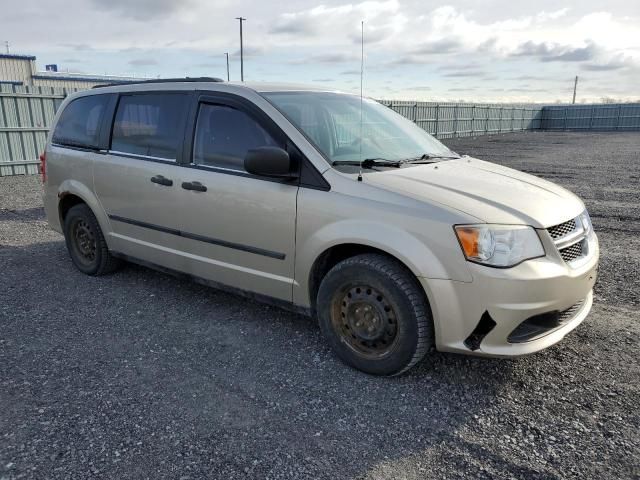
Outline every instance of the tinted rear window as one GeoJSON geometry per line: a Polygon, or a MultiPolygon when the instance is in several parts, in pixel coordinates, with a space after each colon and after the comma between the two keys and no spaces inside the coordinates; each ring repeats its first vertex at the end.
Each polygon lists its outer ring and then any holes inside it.
{"type": "Polygon", "coordinates": [[[61,115],[56,126],[52,139],[53,143],[69,146],[92,148],[99,148],[99,129],[105,109],[110,97],[109,95],[93,95],[76,99],[69,103],[61,115]]]}
{"type": "Polygon", "coordinates": [[[182,144],[188,99],[187,95],[179,93],[175,94],[158,93],[160,94],[137,94],[122,96],[119,102],[115,117],[112,136],[111,149],[116,151],[171,160],[176,160],[182,144]]]}

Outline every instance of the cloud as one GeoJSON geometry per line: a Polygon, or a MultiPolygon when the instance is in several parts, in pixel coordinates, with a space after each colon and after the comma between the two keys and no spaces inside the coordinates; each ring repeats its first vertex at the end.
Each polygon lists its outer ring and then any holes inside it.
{"type": "Polygon", "coordinates": [[[64,43],[59,45],[77,52],[87,52],[94,51],[93,47],[85,43],[64,43]]]}
{"type": "Polygon", "coordinates": [[[311,81],[316,82],[322,82],[324,83],[333,82],[334,80],[330,78],[317,78],[319,79],[314,79],[311,81]]]}
{"type": "Polygon", "coordinates": [[[581,69],[589,71],[610,71],[624,69],[632,69],[637,68],[640,64],[640,62],[636,62],[632,57],[621,54],[611,56],[607,56],[597,61],[588,63],[581,65],[581,69]]]}
{"type": "Polygon", "coordinates": [[[152,66],[158,65],[158,61],[152,58],[138,58],[136,59],[132,59],[127,63],[131,66],[137,67],[152,66]]]}
{"type": "MultiPolygon", "coordinates": [[[[252,57],[264,55],[266,51],[266,47],[258,46],[244,45],[242,53],[244,57],[252,57]]],[[[240,57],[240,49],[239,49],[230,54],[231,57],[240,57]]]]}
{"type": "Polygon", "coordinates": [[[582,65],[582,69],[589,71],[609,71],[618,70],[625,67],[625,65],[613,63],[606,63],[602,64],[593,63],[589,64],[582,65]]]}
{"type": "Polygon", "coordinates": [[[167,16],[181,10],[188,10],[193,3],[193,0],[182,0],[180,1],[172,0],[89,0],[97,9],[111,11],[115,12],[121,16],[134,19],[140,21],[145,21],[151,18],[167,16]]]}
{"type": "Polygon", "coordinates": [[[328,6],[323,4],[296,12],[282,13],[273,21],[268,29],[268,33],[277,36],[295,37],[298,42],[322,44],[347,42],[352,43],[361,43],[361,21],[364,21],[364,37],[365,43],[378,43],[389,38],[402,31],[403,27],[407,20],[405,15],[399,11],[402,9],[398,0],[368,0],[360,3],[350,3],[328,6]]]}
{"type": "Polygon", "coordinates": [[[455,71],[449,72],[444,74],[444,77],[454,78],[475,77],[481,77],[485,75],[485,72],[480,70],[462,70],[460,71],[455,71]]]}
{"type": "Polygon", "coordinates": [[[457,51],[461,48],[462,44],[460,40],[456,38],[444,38],[423,43],[411,52],[416,55],[421,55],[442,54],[451,53],[457,51]]]}
{"type": "MultiPolygon", "coordinates": [[[[322,54],[317,54],[309,56],[310,57],[290,61],[289,63],[295,65],[321,64],[336,64],[356,61],[360,59],[359,55],[344,53],[324,53],[322,54]]],[[[356,74],[360,74],[359,69],[356,74]]]]}
{"type": "Polygon", "coordinates": [[[528,41],[520,44],[512,55],[516,57],[536,57],[544,62],[553,62],[557,61],[568,62],[582,62],[594,59],[598,52],[598,49],[594,43],[589,43],[583,47],[575,47],[568,45],[562,45],[550,43],[537,43],[532,41],[528,41]]]}
{"type": "Polygon", "coordinates": [[[563,17],[569,12],[569,8],[565,7],[555,11],[550,12],[542,11],[536,15],[536,21],[543,23],[553,21],[563,17]]]}

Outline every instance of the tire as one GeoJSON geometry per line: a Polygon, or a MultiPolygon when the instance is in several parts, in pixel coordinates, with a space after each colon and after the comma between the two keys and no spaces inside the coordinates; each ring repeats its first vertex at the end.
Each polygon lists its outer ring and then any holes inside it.
{"type": "Polygon", "coordinates": [[[322,280],[317,297],[317,308],[319,323],[323,335],[340,358],[350,366],[370,374],[389,376],[400,375],[418,363],[435,344],[432,315],[422,287],[410,271],[395,260],[380,254],[362,254],[342,261],[333,267],[322,280]]]}
{"type": "Polygon", "coordinates": [[[109,251],[101,229],[95,216],[89,207],[85,204],[79,204],[72,207],[68,212],[64,220],[64,233],[67,249],[72,260],[77,269],[88,275],[95,276],[104,275],[112,272],[120,266],[120,260],[112,256],[109,251]]]}

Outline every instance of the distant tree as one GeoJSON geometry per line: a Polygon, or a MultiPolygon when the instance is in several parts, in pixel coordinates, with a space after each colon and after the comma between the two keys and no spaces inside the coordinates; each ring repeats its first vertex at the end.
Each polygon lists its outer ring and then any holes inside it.
{"type": "Polygon", "coordinates": [[[606,104],[610,104],[617,103],[619,102],[615,99],[607,96],[601,98],[601,103],[606,104]]]}

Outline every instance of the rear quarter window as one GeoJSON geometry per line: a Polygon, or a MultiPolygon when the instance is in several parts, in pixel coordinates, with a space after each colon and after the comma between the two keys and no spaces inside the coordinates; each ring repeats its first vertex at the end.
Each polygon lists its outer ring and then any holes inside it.
{"type": "Polygon", "coordinates": [[[82,147],[87,148],[99,148],[99,141],[100,127],[110,95],[92,95],[73,100],[67,105],[61,114],[55,128],[52,139],[53,143],[66,146],[82,147]]]}

